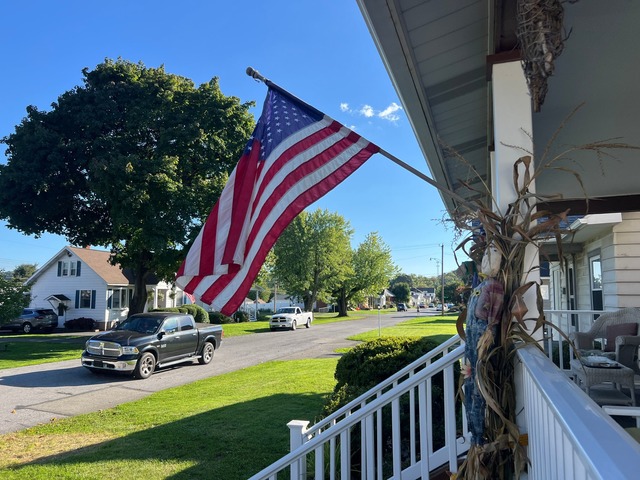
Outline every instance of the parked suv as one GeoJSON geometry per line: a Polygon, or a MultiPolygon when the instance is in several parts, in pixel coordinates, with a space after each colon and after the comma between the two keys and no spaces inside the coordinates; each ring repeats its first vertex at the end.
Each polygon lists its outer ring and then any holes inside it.
{"type": "Polygon", "coordinates": [[[402,303],[398,303],[397,306],[397,311],[407,311],[407,309],[406,304],[402,303]]]}
{"type": "Polygon", "coordinates": [[[19,318],[10,321],[1,327],[14,331],[20,331],[27,334],[32,332],[34,329],[47,331],[50,332],[58,325],[58,316],[52,309],[30,308],[25,308],[19,318]]]}

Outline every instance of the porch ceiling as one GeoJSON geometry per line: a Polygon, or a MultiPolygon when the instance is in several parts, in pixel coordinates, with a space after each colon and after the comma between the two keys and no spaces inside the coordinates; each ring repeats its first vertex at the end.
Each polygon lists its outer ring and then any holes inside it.
{"type": "MultiPolygon", "coordinates": [[[[478,195],[464,186],[462,180],[480,189],[479,177],[488,181],[488,157],[494,143],[491,127],[491,86],[487,65],[496,59],[517,56],[517,42],[515,36],[515,0],[357,0],[363,15],[409,118],[433,177],[464,197],[478,195]]],[[[564,3],[567,37],[564,50],[557,60],[554,75],[550,78],[548,94],[540,112],[533,115],[533,134],[537,163],[543,163],[542,152],[565,118],[579,105],[584,104],[559,133],[544,162],[574,145],[614,138],[629,144],[640,145],[640,132],[637,116],[640,106],[640,49],[636,48],[636,26],[640,20],[640,3],[621,0],[606,2],[590,2],[564,3]]],[[[598,196],[600,211],[626,211],[639,206],[640,190],[636,179],[638,152],[631,150],[615,151],[616,158],[599,158],[590,152],[575,152],[554,165],[576,171],[583,185],[565,170],[545,170],[536,183],[537,192],[548,195],[562,194],[564,200],[598,196]],[[618,196],[624,196],[626,201],[615,201],[618,196]]],[[[557,211],[569,205],[574,213],[585,213],[585,202],[569,202],[554,207],[557,211]]],[[[455,202],[443,194],[443,201],[450,212],[455,206],[455,202]]]]}

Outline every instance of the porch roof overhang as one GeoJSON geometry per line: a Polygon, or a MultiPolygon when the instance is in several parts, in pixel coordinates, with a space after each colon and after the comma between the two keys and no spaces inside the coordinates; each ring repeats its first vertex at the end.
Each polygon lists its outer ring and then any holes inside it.
{"type": "Polygon", "coordinates": [[[575,220],[569,227],[570,233],[564,234],[561,240],[562,244],[562,251],[560,252],[555,240],[550,240],[540,246],[541,256],[550,261],[559,261],[561,255],[577,254],[583,251],[585,243],[609,232],[611,228],[622,221],[622,214],[618,212],[614,213],[586,215],[575,220]]]}
{"type": "Polygon", "coordinates": [[[61,303],[63,303],[71,300],[70,298],[63,294],[53,294],[44,299],[47,301],[54,300],[56,300],[61,303]]]}
{"type": "MultiPolygon", "coordinates": [[[[493,139],[491,101],[493,94],[490,73],[493,62],[518,60],[516,2],[507,0],[357,0],[365,20],[405,110],[433,177],[464,198],[480,197],[485,185],[490,185],[489,155],[498,139],[493,139]]],[[[564,27],[567,34],[563,53],[556,59],[553,75],[548,82],[549,91],[540,112],[533,114],[534,155],[538,166],[555,159],[553,165],[564,169],[545,169],[536,180],[537,193],[551,197],[543,207],[556,212],[570,208],[573,215],[591,212],[620,212],[640,210],[640,189],[635,177],[638,154],[635,150],[616,150],[615,159],[595,156],[592,151],[570,151],[572,146],[609,139],[632,145],[640,145],[637,113],[640,107],[640,50],[636,48],[636,26],[640,18],[640,2],[578,2],[564,4],[564,27]],[[566,117],[581,105],[573,118],[565,123],[566,117]],[[584,202],[585,196],[599,201],[584,202]]],[[[455,209],[456,201],[441,192],[442,199],[449,213],[455,209]]]]}

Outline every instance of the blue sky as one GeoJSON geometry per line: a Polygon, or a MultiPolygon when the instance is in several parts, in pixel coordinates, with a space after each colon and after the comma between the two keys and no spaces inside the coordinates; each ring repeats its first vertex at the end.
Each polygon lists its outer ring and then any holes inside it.
{"type": "MultiPolygon", "coordinates": [[[[430,175],[409,123],[355,1],[334,1],[236,0],[228,2],[157,0],[113,0],[109,2],[30,0],[2,2],[3,27],[0,31],[0,137],[10,134],[25,115],[28,104],[47,111],[59,95],[81,83],[81,70],[87,66],[90,70],[106,58],[121,58],[154,67],[164,65],[167,72],[191,78],[197,85],[219,76],[222,93],[238,97],[243,101],[256,100],[255,116],[259,115],[267,87],[245,75],[249,65],[269,79],[428,175],[430,175]]],[[[370,232],[377,231],[392,251],[394,260],[403,272],[432,276],[439,274],[440,244],[444,245],[444,271],[456,268],[453,253],[453,232],[442,227],[444,207],[436,190],[381,155],[376,155],[343,183],[309,208],[325,208],[346,217],[355,231],[352,242],[355,248],[370,232]]],[[[67,243],[64,238],[45,234],[39,240],[8,229],[3,221],[0,225],[0,269],[10,270],[20,263],[43,264],[67,243]]],[[[0,162],[6,162],[5,145],[0,145],[0,162]]]]}

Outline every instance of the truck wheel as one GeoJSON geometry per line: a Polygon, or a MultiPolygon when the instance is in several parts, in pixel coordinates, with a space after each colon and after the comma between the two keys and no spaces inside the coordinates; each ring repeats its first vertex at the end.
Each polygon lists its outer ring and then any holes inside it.
{"type": "Polygon", "coordinates": [[[215,350],[215,346],[210,342],[205,342],[205,343],[202,349],[201,355],[198,359],[199,364],[204,365],[209,364],[212,360],[214,356],[215,350]]]}
{"type": "Polygon", "coordinates": [[[152,374],[155,368],[155,363],[156,363],[154,355],[148,352],[144,353],[138,361],[134,370],[133,377],[139,379],[144,379],[149,378],[152,374]]]}
{"type": "Polygon", "coordinates": [[[23,334],[28,334],[32,332],[32,326],[29,322],[25,322],[22,326],[21,330],[23,334]]]}
{"type": "Polygon", "coordinates": [[[306,322],[305,326],[307,329],[310,328],[311,324],[311,320],[309,317],[306,322]]]}
{"type": "Polygon", "coordinates": [[[295,331],[297,327],[297,323],[294,319],[292,322],[291,330],[294,331],[295,331]]]}

